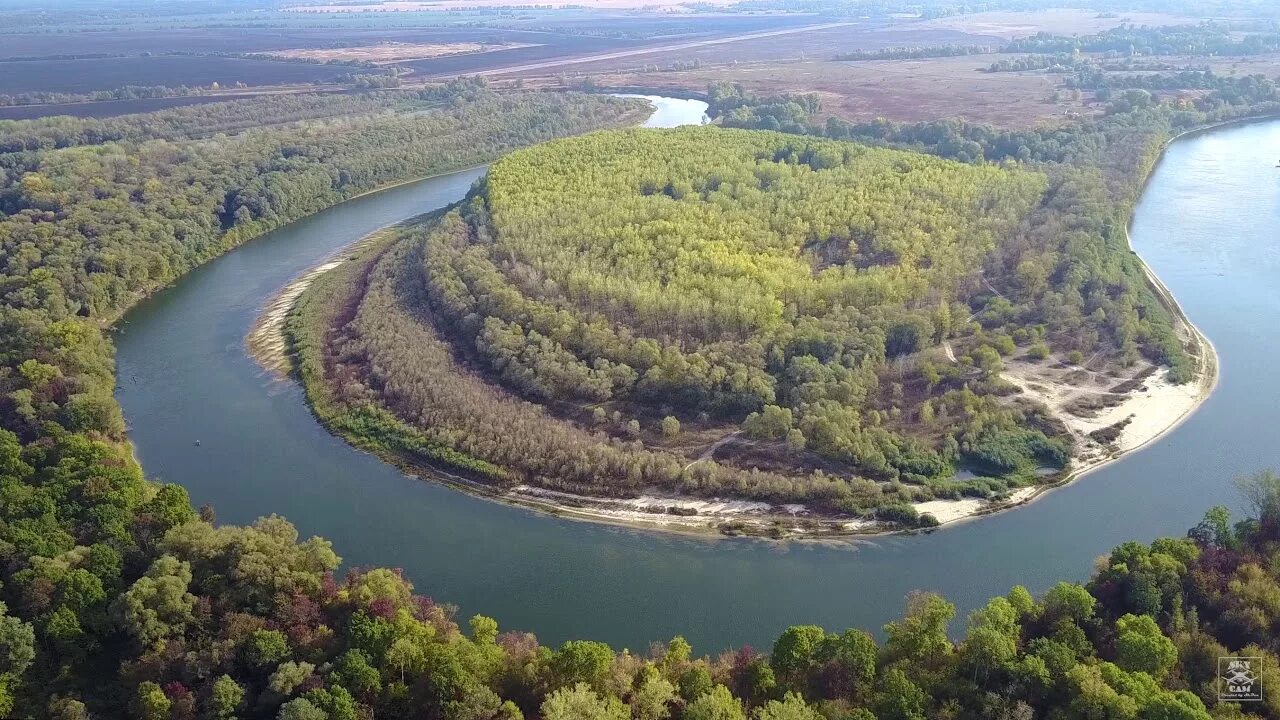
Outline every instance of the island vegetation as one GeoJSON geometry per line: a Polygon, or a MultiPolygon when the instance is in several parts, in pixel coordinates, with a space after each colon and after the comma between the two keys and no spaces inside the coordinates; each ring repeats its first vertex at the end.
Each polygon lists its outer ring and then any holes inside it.
{"type": "Polygon", "coordinates": [[[612,499],[662,491],[674,496],[734,497],[894,525],[931,524],[910,505],[935,498],[993,497],[1050,479],[1070,462],[1074,439],[1052,415],[1022,398],[1000,374],[1005,358],[1109,358],[1114,365],[1163,364],[1176,381],[1192,380],[1195,365],[1126,244],[1123,227],[1098,216],[1078,173],[1024,164],[964,164],[921,154],[815,138],[704,127],[594,134],[521,151],[499,161],[461,207],[408,227],[363,266],[313,288],[291,325],[302,374],[322,419],[344,435],[409,465],[437,463],[498,489],[612,499]],[[956,480],[960,468],[978,477],[956,480]]]}

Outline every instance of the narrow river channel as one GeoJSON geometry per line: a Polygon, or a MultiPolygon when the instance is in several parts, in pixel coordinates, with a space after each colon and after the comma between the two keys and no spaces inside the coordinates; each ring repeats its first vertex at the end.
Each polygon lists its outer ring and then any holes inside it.
{"type": "MultiPolygon", "coordinates": [[[[746,644],[765,647],[790,623],[875,629],[901,612],[904,596],[914,588],[941,591],[965,612],[1019,582],[1039,592],[1061,579],[1085,580],[1095,557],[1122,541],[1184,533],[1212,503],[1237,504],[1228,481],[1233,475],[1280,464],[1280,372],[1280,239],[1280,121],[1228,128],[1174,143],[1146,191],[1133,223],[1134,245],[1221,353],[1222,384],[1197,414],[1160,441],[1025,508],[925,536],[826,545],[686,538],[562,520],[473,498],[435,484],[411,478],[327,434],[313,419],[296,384],[269,379],[245,353],[244,337],[261,304],[287,281],[328,254],[380,227],[459,200],[482,169],[464,171],[359,198],[260,238],[197,270],[127,314],[117,334],[119,393],[142,464],[152,477],[186,485],[195,504],[213,503],[220,522],[245,523],[272,512],[287,516],[303,535],[327,536],[348,565],[400,566],[421,592],[460,607],[460,615],[489,614],[505,628],[532,631],[546,644],[582,636],[642,650],[649,641],[684,634],[701,653],[746,644]]],[[[699,121],[702,110],[684,101],[664,102],[652,125],[699,121]]]]}

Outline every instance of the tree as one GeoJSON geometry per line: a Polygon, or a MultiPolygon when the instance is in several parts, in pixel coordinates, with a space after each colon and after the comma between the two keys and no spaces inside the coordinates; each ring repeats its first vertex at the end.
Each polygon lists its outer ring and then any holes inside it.
{"type": "Polygon", "coordinates": [[[1209,509],[1201,521],[1188,532],[1188,536],[1202,546],[1229,549],[1237,549],[1239,542],[1230,524],[1230,512],[1226,507],[1219,505],[1209,509]]]}
{"type": "Polygon", "coordinates": [[[7,614],[7,609],[4,603],[0,602],[0,675],[9,675],[15,677],[22,675],[31,664],[36,657],[34,629],[30,624],[7,614]]]}
{"type": "Polygon", "coordinates": [[[661,430],[663,437],[670,439],[676,437],[679,433],[681,428],[679,420],[672,416],[668,415],[661,421],[661,430]]]}
{"type": "Polygon", "coordinates": [[[741,702],[735,698],[724,685],[717,685],[709,692],[703,694],[688,704],[683,715],[683,720],[747,720],[741,702]]]}
{"type": "Polygon", "coordinates": [[[756,720],[821,720],[822,716],[815,710],[808,706],[800,694],[788,692],[782,701],[770,701],[756,712],[756,720]]]}
{"type": "Polygon", "coordinates": [[[1164,677],[1177,660],[1177,651],[1173,642],[1163,634],[1153,618],[1147,615],[1126,614],[1115,621],[1117,634],[1115,642],[1116,662],[1119,667],[1131,671],[1145,672],[1156,678],[1164,677]]]}
{"type": "Polygon", "coordinates": [[[867,697],[875,677],[878,648],[874,639],[867,632],[850,629],[839,635],[826,635],[817,654],[824,665],[824,679],[828,685],[827,694],[860,698],[867,697]]]}
{"type": "Polygon", "coordinates": [[[1045,621],[1051,623],[1065,619],[1081,625],[1094,617],[1096,601],[1086,588],[1073,583],[1059,582],[1047,592],[1043,602],[1045,621]]]}
{"type": "Polygon", "coordinates": [[[187,590],[192,578],[190,565],[170,555],[163,555],[152,563],[146,574],[141,578],[119,599],[118,614],[125,629],[144,645],[152,645],[166,638],[181,634],[191,619],[196,600],[187,590]]]}
{"type": "Polygon", "coordinates": [[[228,720],[234,716],[244,699],[245,690],[228,675],[222,675],[213,682],[207,706],[210,715],[219,720],[228,720]]]}
{"type": "Polygon", "coordinates": [[[241,650],[242,656],[248,664],[255,667],[264,668],[275,665],[288,657],[290,650],[287,638],[282,632],[275,630],[256,630],[249,637],[241,650]]]}
{"type": "Polygon", "coordinates": [[[714,687],[714,682],[708,669],[704,662],[690,664],[678,677],[679,691],[682,698],[687,702],[691,701],[710,691],[714,687]]]}
{"type": "Polygon", "coordinates": [[[377,693],[381,688],[381,681],[379,673],[369,662],[367,655],[359,649],[352,649],[342,654],[338,659],[331,674],[330,678],[341,686],[358,695],[377,693]]]}
{"type": "Polygon", "coordinates": [[[926,717],[927,697],[923,691],[909,679],[903,671],[897,668],[890,668],[883,674],[875,695],[873,710],[878,720],[922,720],[926,717]]]}
{"type": "Polygon", "coordinates": [[[562,687],[548,696],[541,706],[542,717],[546,720],[630,720],[630,715],[625,705],[615,698],[601,698],[588,684],[579,682],[572,687],[562,687]]]}
{"type": "Polygon", "coordinates": [[[992,669],[1004,667],[1010,664],[1016,659],[1021,628],[1018,622],[1018,612],[1006,598],[998,597],[991,599],[984,608],[974,611],[969,617],[968,630],[963,647],[965,658],[973,668],[974,678],[985,678],[992,669]]]}
{"type": "Polygon", "coordinates": [[[575,640],[564,643],[552,659],[550,666],[557,686],[569,686],[585,684],[589,687],[603,689],[605,679],[609,672],[614,658],[613,650],[607,645],[599,642],[575,640]]]}
{"type": "Polygon", "coordinates": [[[405,682],[406,673],[411,671],[416,672],[420,671],[426,661],[426,653],[424,647],[415,639],[411,637],[398,637],[391,644],[387,651],[386,658],[388,665],[396,669],[399,673],[401,682],[405,682]]]}
{"type": "Polygon", "coordinates": [[[826,636],[825,632],[820,626],[790,626],[775,642],[771,656],[771,664],[776,674],[786,688],[801,689],[806,687],[807,677],[815,665],[818,651],[826,636]]]}
{"type": "Polygon", "coordinates": [[[277,716],[277,720],[329,720],[329,714],[306,698],[295,698],[282,706],[277,716]]]}
{"type": "Polygon", "coordinates": [[[947,633],[948,626],[955,614],[955,606],[933,593],[914,593],[908,596],[906,612],[902,620],[887,624],[884,628],[887,637],[885,655],[892,660],[903,659],[927,666],[950,654],[954,650],[947,633]]]}
{"type": "Polygon", "coordinates": [[[634,720],[666,720],[670,713],[669,705],[675,698],[675,686],[655,672],[645,675],[643,679],[632,695],[630,704],[634,720]]]}
{"type": "Polygon", "coordinates": [[[775,405],[767,405],[758,413],[753,413],[746,418],[742,426],[745,433],[752,437],[768,439],[779,439],[784,437],[793,426],[793,416],[792,409],[775,405]]]}
{"type": "Polygon", "coordinates": [[[797,453],[803,451],[806,446],[806,439],[802,431],[797,428],[790,429],[786,436],[786,445],[788,450],[793,453],[797,453]]]}
{"type": "Polygon", "coordinates": [[[1251,475],[1239,476],[1234,480],[1234,484],[1239,493],[1244,497],[1249,507],[1252,518],[1256,519],[1268,536],[1273,536],[1280,525],[1280,475],[1273,470],[1264,470],[1251,475]]]}
{"type": "Polygon", "coordinates": [[[157,683],[146,681],[139,685],[135,699],[134,706],[135,717],[139,720],[167,720],[171,707],[171,703],[157,683]]]}
{"type": "Polygon", "coordinates": [[[287,661],[280,664],[268,679],[268,687],[273,691],[286,696],[291,695],[295,689],[312,676],[315,669],[314,665],[304,662],[287,661]]]}

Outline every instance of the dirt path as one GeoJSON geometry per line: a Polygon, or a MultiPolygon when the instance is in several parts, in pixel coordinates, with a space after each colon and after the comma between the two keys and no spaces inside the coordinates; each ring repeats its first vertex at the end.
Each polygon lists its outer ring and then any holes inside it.
{"type": "Polygon", "coordinates": [[[697,458],[684,467],[685,470],[697,463],[707,461],[712,459],[716,451],[721,447],[741,435],[741,431],[735,431],[724,436],[717,440],[711,445],[697,458]]]}

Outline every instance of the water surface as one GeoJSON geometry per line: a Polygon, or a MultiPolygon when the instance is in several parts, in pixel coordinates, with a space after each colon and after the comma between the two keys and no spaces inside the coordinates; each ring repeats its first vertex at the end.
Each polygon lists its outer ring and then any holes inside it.
{"type": "Polygon", "coordinates": [[[285,515],[305,534],[327,536],[348,564],[402,566],[421,592],[459,606],[462,615],[485,612],[506,628],[533,631],[548,644],[583,636],[637,649],[681,632],[704,653],[746,643],[765,647],[789,624],[877,628],[900,613],[904,595],[915,588],[941,591],[966,611],[1019,582],[1039,592],[1061,579],[1084,580],[1095,557],[1124,540],[1183,534],[1211,504],[1233,501],[1229,477],[1280,463],[1278,382],[1273,359],[1280,356],[1280,249],[1275,228],[1280,228],[1280,121],[1227,129],[1177,142],[1158,169],[1137,211],[1132,231],[1135,245],[1221,352],[1222,382],[1198,414],[1158,442],[1023,509],[924,536],[887,538],[860,545],[693,539],[562,520],[477,499],[409,477],[330,436],[314,422],[296,385],[271,381],[244,353],[244,335],[267,296],[321,257],[381,226],[459,199],[482,170],[467,171],[360,198],[270,234],[201,268],[128,314],[117,339],[121,400],[140,459],[151,476],[185,484],[196,504],[213,503],[222,522],[245,523],[270,512],[285,515]]]}

